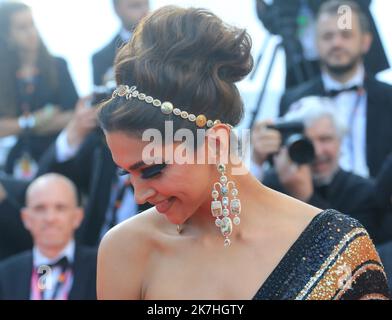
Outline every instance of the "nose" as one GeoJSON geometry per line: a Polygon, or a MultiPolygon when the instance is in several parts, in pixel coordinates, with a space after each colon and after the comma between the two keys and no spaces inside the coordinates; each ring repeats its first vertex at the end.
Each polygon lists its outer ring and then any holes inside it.
{"type": "Polygon", "coordinates": [[[344,43],[344,40],[341,34],[339,33],[338,33],[334,35],[332,42],[335,48],[336,47],[341,48],[344,43]]]}
{"type": "Polygon", "coordinates": [[[134,189],[134,194],[135,200],[138,205],[142,205],[148,202],[148,200],[152,198],[156,195],[156,191],[147,184],[143,179],[139,178],[135,178],[132,182],[134,189]]]}
{"type": "Polygon", "coordinates": [[[55,210],[53,209],[48,209],[45,214],[45,220],[47,223],[51,223],[55,221],[57,217],[57,214],[55,210]]]}

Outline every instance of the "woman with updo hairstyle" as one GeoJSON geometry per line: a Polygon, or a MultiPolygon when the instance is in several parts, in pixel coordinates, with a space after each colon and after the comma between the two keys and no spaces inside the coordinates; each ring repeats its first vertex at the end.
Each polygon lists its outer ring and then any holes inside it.
{"type": "Polygon", "coordinates": [[[368,234],[358,222],[333,210],[323,211],[266,188],[248,172],[236,149],[236,140],[232,130],[240,122],[243,112],[243,103],[235,83],[244,78],[252,69],[251,41],[247,32],[228,25],[208,10],[168,6],[151,13],[138,26],[131,42],[122,48],[116,59],[116,78],[118,86],[111,99],[101,104],[99,119],[114,161],[129,177],[138,204],[150,203],[154,207],[119,225],[108,232],[100,244],[98,263],[97,294],[99,299],[195,300],[304,299],[387,299],[388,291],[383,267],[368,234]]]}

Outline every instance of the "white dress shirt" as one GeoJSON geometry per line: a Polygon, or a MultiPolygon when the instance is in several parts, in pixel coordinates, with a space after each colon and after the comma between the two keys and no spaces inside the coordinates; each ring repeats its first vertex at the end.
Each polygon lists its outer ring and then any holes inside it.
{"type": "Polygon", "coordinates": [[[125,43],[129,42],[129,40],[130,40],[132,36],[132,32],[124,28],[122,28],[120,32],[120,36],[121,40],[125,43]]]}
{"type": "MultiPolygon", "coordinates": [[[[360,96],[357,92],[350,91],[341,93],[333,99],[338,114],[345,124],[348,131],[342,142],[340,161],[340,165],[344,170],[352,172],[366,178],[369,177],[369,169],[367,163],[366,129],[367,125],[367,93],[365,92],[360,96]],[[354,108],[357,108],[356,113],[354,108]]],[[[363,87],[365,75],[364,67],[361,66],[353,78],[344,84],[338,82],[324,72],[322,75],[325,90],[339,90],[349,88],[355,86],[363,87]]]]}
{"type": "MultiPolygon", "coordinates": [[[[66,257],[71,265],[74,261],[75,253],[75,241],[71,240],[68,244],[58,256],[54,259],[50,259],[41,253],[39,249],[35,246],[33,249],[33,263],[35,270],[55,263],[61,259],[61,258],[66,257]]],[[[47,274],[46,280],[47,288],[43,292],[44,299],[47,300],[52,299],[57,282],[62,272],[61,267],[54,267],[51,272],[47,274]]],[[[73,277],[72,272],[64,285],[60,290],[56,298],[66,296],[68,296],[73,284],[73,277]]],[[[35,299],[34,298],[33,289],[31,292],[31,300],[35,299]]]]}

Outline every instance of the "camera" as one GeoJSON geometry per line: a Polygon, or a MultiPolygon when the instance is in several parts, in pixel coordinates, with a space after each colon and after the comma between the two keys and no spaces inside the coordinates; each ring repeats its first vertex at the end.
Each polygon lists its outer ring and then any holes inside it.
{"type": "Polygon", "coordinates": [[[315,150],[313,145],[311,141],[304,134],[304,125],[302,122],[294,121],[282,121],[282,120],[272,125],[266,126],[270,129],[279,131],[282,137],[282,146],[287,147],[289,155],[292,161],[300,165],[305,164],[309,164],[313,162],[315,158],[315,150]]]}

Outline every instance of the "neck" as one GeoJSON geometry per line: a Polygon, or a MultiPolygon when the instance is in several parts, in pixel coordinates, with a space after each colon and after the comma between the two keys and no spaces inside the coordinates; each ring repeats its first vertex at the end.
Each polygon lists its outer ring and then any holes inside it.
{"type": "Polygon", "coordinates": [[[358,63],[351,69],[346,72],[342,73],[337,73],[325,67],[323,67],[323,71],[325,72],[332,78],[336,81],[342,84],[345,84],[353,78],[359,70],[361,65],[361,63],[358,63]]]}
{"type": "Polygon", "coordinates": [[[37,61],[38,56],[38,52],[35,50],[24,50],[19,53],[19,54],[21,65],[25,67],[30,66],[35,66],[37,61]]]}
{"type": "Polygon", "coordinates": [[[49,259],[53,259],[59,256],[61,252],[65,249],[68,244],[67,242],[67,244],[60,246],[46,247],[48,246],[38,246],[38,249],[42,255],[49,259]]]}

